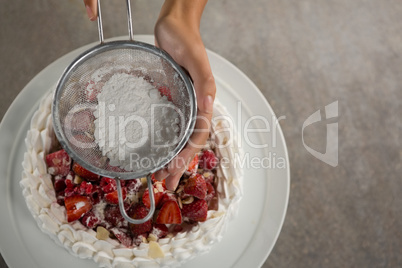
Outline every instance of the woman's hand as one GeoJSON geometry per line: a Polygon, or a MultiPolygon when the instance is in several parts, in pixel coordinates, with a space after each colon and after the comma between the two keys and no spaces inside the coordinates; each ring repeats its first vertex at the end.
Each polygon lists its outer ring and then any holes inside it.
{"type": "MultiPolygon", "coordinates": [[[[186,169],[189,163],[194,157],[205,145],[209,135],[216,89],[215,83],[205,48],[201,38],[199,30],[201,17],[206,4],[208,0],[165,0],[158,19],[155,26],[155,41],[156,45],[170,54],[176,62],[188,71],[193,81],[196,93],[198,110],[195,128],[193,133],[184,149],[169,163],[167,167],[155,173],[156,179],[161,180],[166,178],[166,185],[168,189],[173,190],[177,187],[180,178],[186,169]]],[[[84,0],[89,18],[94,21],[97,16],[96,9],[97,0],[84,0]]]]}
{"type": "Polygon", "coordinates": [[[166,184],[167,188],[172,190],[176,188],[181,176],[186,169],[189,163],[194,157],[205,145],[209,135],[214,101],[216,90],[215,82],[204,45],[201,38],[199,30],[202,13],[208,0],[166,0],[161,10],[160,15],[155,26],[155,41],[156,45],[170,54],[176,62],[188,71],[193,81],[197,99],[197,104],[198,108],[195,129],[188,143],[185,147],[170,163],[166,168],[156,173],[155,177],[160,180],[166,177],[166,184]]]}

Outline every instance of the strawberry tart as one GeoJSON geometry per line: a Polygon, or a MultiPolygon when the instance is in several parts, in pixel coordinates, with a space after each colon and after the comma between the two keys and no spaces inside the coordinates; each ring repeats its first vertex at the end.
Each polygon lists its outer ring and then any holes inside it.
{"type": "MultiPolygon", "coordinates": [[[[190,163],[176,190],[172,191],[167,190],[163,181],[153,181],[153,189],[157,208],[152,219],[142,224],[136,225],[130,224],[121,216],[118,206],[116,186],[114,179],[98,176],[80,166],[62,149],[53,132],[51,112],[52,95],[50,91],[43,99],[31,120],[31,126],[25,141],[27,149],[24,155],[22,178],[20,182],[27,205],[40,229],[75,256],[82,258],[91,258],[101,267],[175,267],[197,256],[208,252],[214,244],[220,241],[228,223],[236,214],[242,194],[242,171],[235,166],[236,156],[239,152],[235,139],[234,130],[224,107],[217,100],[214,107],[213,129],[205,147],[190,163]]],[[[123,198],[126,210],[131,217],[139,219],[147,215],[150,206],[149,195],[145,178],[122,181],[123,198]]]]}

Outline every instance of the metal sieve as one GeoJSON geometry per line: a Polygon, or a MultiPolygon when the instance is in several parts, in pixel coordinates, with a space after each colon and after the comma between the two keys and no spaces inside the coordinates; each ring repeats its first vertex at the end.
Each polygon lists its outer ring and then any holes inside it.
{"type": "MultiPolygon", "coordinates": [[[[100,2],[98,1],[98,27],[100,44],[86,51],[77,58],[66,68],[57,85],[52,106],[53,123],[56,136],[63,147],[71,157],[75,161],[88,170],[101,176],[112,178],[116,180],[119,201],[119,207],[122,215],[129,223],[140,224],[152,218],[155,209],[155,205],[151,174],[162,168],[176,156],[187,142],[195,124],[196,110],[196,99],[194,89],[190,79],[185,71],[164,51],[152,45],[133,40],[130,0],[127,0],[127,8],[129,40],[104,42],[100,2]],[[110,159],[104,155],[94,136],[95,134],[94,114],[99,104],[97,98],[90,95],[88,88],[92,89],[92,93],[102,90],[102,83],[116,73],[126,73],[137,77],[141,77],[156,87],[169,89],[169,99],[176,110],[180,115],[180,119],[177,123],[179,131],[172,150],[161,155],[150,157],[151,163],[146,166],[133,170],[114,166],[110,164],[110,159]],[[128,216],[124,208],[121,180],[137,179],[147,176],[147,183],[150,195],[151,206],[148,215],[142,219],[134,219],[128,216]],[[100,75],[96,72],[105,68],[109,71],[100,75]]],[[[105,116],[107,119],[107,108],[105,116]]]]}

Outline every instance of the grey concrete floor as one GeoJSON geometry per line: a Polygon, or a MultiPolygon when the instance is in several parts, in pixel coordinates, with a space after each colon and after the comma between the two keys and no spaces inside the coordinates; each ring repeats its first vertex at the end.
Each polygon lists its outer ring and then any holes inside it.
{"type": "MultiPolygon", "coordinates": [[[[275,247],[262,267],[402,267],[402,160],[401,134],[402,64],[402,2],[398,0],[328,0],[278,0],[230,1],[209,1],[203,17],[201,29],[206,47],[228,59],[246,74],[258,87],[270,103],[278,116],[287,116],[280,122],[287,142],[291,166],[291,184],[289,206],[283,228],[275,247]],[[338,101],[339,117],[330,121],[339,123],[339,164],[334,168],[317,159],[307,151],[302,142],[302,125],[310,115],[334,101],[338,101]]],[[[87,20],[82,0],[54,1],[0,0],[0,97],[0,119],[23,87],[42,69],[61,56],[81,46],[97,40],[96,25],[87,20]]],[[[133,0],[135,34],[151,34],[162,1],[133,0]]],[[[114,1],[104,1],[105,37],[126,35],[124,15],[116,19],[113,14],[124,14],[124,3],[118,4],[114,1]]],[[[305,143],[316,151],[324,152],[326,144],[326,121],[305,130],[305,143]]],[[[0,267],[8,267],[3,262],[0,267]]]]}

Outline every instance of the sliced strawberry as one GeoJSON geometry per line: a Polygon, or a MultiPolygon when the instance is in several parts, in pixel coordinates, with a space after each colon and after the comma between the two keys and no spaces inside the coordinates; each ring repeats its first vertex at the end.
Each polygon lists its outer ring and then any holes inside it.
{"type": "Polygon", "coordinates": [[[168,235],[169,231],[168,232],[168,227],[164,224],[154,224],[153,228],[152,229],[151,234],[153,234],[159,238],[162,238],[168,235]]]}
{"type": "MultiPolygon", "coordinates": [[[[107,223],[111,225],[109,226],[120,227],[127,227],[127,223],[121,214],[119,206],[113,205],[107,205],[104,211],[104,218],[107,223]]],[[[129,210],[130,205],[126,203],[124,203],[126,212],[128,210],[129,210]]]]}
{"type": "Polygon", "coordinates": [[[206,182],[209,183],[213,184],[215,179],[215,177],[214,173],[210,171],[207,171],[202,174],[206,182]]]}
{"type": "Polygon", "coordinates": [[[73,163],[72,169],[76,175],[80,176],[83,179],[90,181],[98,181],[100,178],[100,176],[96,174],[95,174],[88,170],[84,168],[76,162],[73,163]]]}
{"type": "Polygon", "coordinates": [[[178,203],[175,201],[170,200],[164,203],[158,214],[156,221],[157,224],[181,224],[182,222],[182,217],[180,209],[178,203]]]}
{"type": "Polygon", "coordinates": [[[66,128],[70,128],[71,133],[78,132],[88,132],[88,133],[92,132],[93,124],[93,120],[94,122],[95,118],[92,112],[88,110],[82,110],[77,112],[72,115],[71,124],[66,124],[66,128]]]}
{"type": "Polygon", "coordinates": [[[125,229],[117,228],[111,228],[110,231],[124,246],[129,247],[133,244],[133,240],[131,236],[129,235],[125,229]]]}
{"type": "MultiPolygon", "coordinates": [[[[166,189],[161,182],[156,182],[153,186],[154,191],[155,207],[159,207],[160,201],[161,201],[166,190],[166,189]]],[[[144,193],[142,199],[142,200],[144,204],[147,208],[150,208],[150,202],[149,189],[147,188],[144,193]]]]}
{"type": "Polygon", "coordinates": [[[159,203],[159,207],[162,207],[164,203],[165,203],[169,201],[179,202],[177,200],[177,196],[173,193],[169,192],[165,192],[165,193],[159,203]]]}
{"type": "Polygon", "coordinates": [[[142,186],[142,183],[140,179],[131,179],[133,180],[129,180],[125,181],[125,186],[127,189],[128,193],[138,193],[142,186]]]}
{"type": "Polygon", "coordinates": [[[196,154],[192,161],[189,164],[187,168],[187,172],[192,173],[196,173],[198,168],[199,159],[198,154],[196,154]]]}
{"type": "Polygon", "coordinates": [[[66,181],[65,183],[66,178],[65,177],[61,175],[57,175],[56,177],[55,175],[54,182],[54,188],[56,192],[58,192],[63,191],[66,187],[66,181]]]}
{"type": "Polygon", "coordinates": [[[95,82],[91,80],[91,81],[87,83],[85,90],[85,94],[88,101],[94,101],[99,93],[100,93],[103,86],[103,83],[101,82],[95,83],[95,82]]]}
{"type": "Polygon", "coordinates": [[[64,206],[64,202],[65,194],[64,190],[63,190],[59,192],[56,192],[56,199],[57,203],[61,206],[64,206]]]}
{"type": "Polygon", "coordinates": [[[67,218],[68,222],[72,222],[79,219],[89,211],[92,209],[92,204],[88,196],[82,196],[76,195],[69,197],[65,197],[64,201],[67,213],[67,218]]]}
{"type": "Polygon", "coordinates": [[[71,159],[67,153],[64,149],[63,149],[56,152],[46,155],[46,162],[48,169],[48,173],[52,175],[56,175],[67,176],[70,171],[71,161],[71,159]]]}
{"type": "Polygon", "coordinates": [[[99,203],[103,198],[104,194],[100,186],[95,184],[96,185],[93,185],[91,193],[89,195],[91,199],[91,200],[94,205],[99,203]]]}
{"type": "Polygon", "coordinates": [[[69,176],[68,175],[65,181],[66,185],[65,191],[64,189],[64,193],[66,197],[73,196],[77,194],[76,189],[76,185],[71,181],[73,180],[69,178],[69,176]]]}
{"type": "Polygon", "coordinates": [[[184,228],[180,225],[175,225],[173,229],[173,231],[178,233],[179,232],[183,231],[184,228]]]}
{"type": "Polygon", "coordinates": [[[159,85],[158,90],[162,96],[166,96],[169,101],[173,101],[172,100],[171,90],[168,87],[164,86],[160,86],[159,85]]]}
{"type": "Polygon", "coordinates": [[[93,189],[93,185],[89,182],[85,181],[83,181],[75,188],[75,192],[79,195],[85,196],[84,195],[88,196],[92,193],[93,189]]]}
{"type": "Polygon", "coordinates": [[[199,164],[200,168],[210,170],[214,169],[217,165],[218,163],[218,159],[215,155],[215,153],[211,150],[204,150],[200,159],[199,164]]]}
{"type": "Polygon", "coordinates": [[[217,210],[215,211],[219,210],[219,200],[217,196],[215,196],[209,201],[208,206],[208,210],[217,210]]]}
{"type": "Polygon", "coordinates": [[[88,228],[92,229],[96,227],[97,225],[101,223],[101,219],[95,215],[93,211],[92,210],[87,213],[81,218],[81,223],[88,228]]]}
{"type": "MultiPolygon", "coordinates": [[[[148,208],[143,205],[143,204],[138,203],[132,207],[129,212],[129,216],[134,219],[141,219],[147,216],[148,212],[149,212],[148,208]]],[[[150,232],[152,229],[152,224],[151,220],[149,220],[144,223],[140,224],[129,224],[131,230],[134,235],[136,236],[150,232]]]]}
{"type": "Polygon", "coordinates": [[[207,194],[205,198],[206,201],[209,202],[214,197],[216,193],[214,188],[211,183],[207,182],[209,183],[206,183],[207,187],[207,194]]]}
{"type": "Polygon", "coordinates": [[[100,183],[101,188],[103,192],[108,193],[112,192],[116,190],[117,190],[117,188],[116,181],[114,179],[106,177],[102,177],[100,183]]]}
{"type": "MultiPolygon", "coordinates": [[[[115,191],[108,193],[104,195],[104,199],[107,203],[112,204],[118,204],[119,202],[118,197],[118,193],[116,189],[115,191]]],[[[125,187],[122,187],[122,195],[123,201],[125,200],[127,195],[127,191],[125,187]]]]}
{"type": "Polygon", "coordinates": [[[187,218],[190,220],[198,222],[202,222],[206,220],[207,219],[208,207],[207,202],[203,199],[198,199],[193,202],[189,204],[184,204],[182,210],[181,210],[183,218],[187,218]]]}
{"type": "Polygon", "coordinates": [[[207,192],[207,188],[205,180],[201,174],[196,173],[192,175],[191,175],[184,186],[184,193],[191,195],[200,199],[204,199],[206,196],[207,192]]]}
{"type": "Polygon", "coordinates": [[[71,170],[70,170],[66,177],[66,184],[68,188],[68,183],[69,183],[73,184],[74,176],[75,178],[75,173],[71,170]]]}

